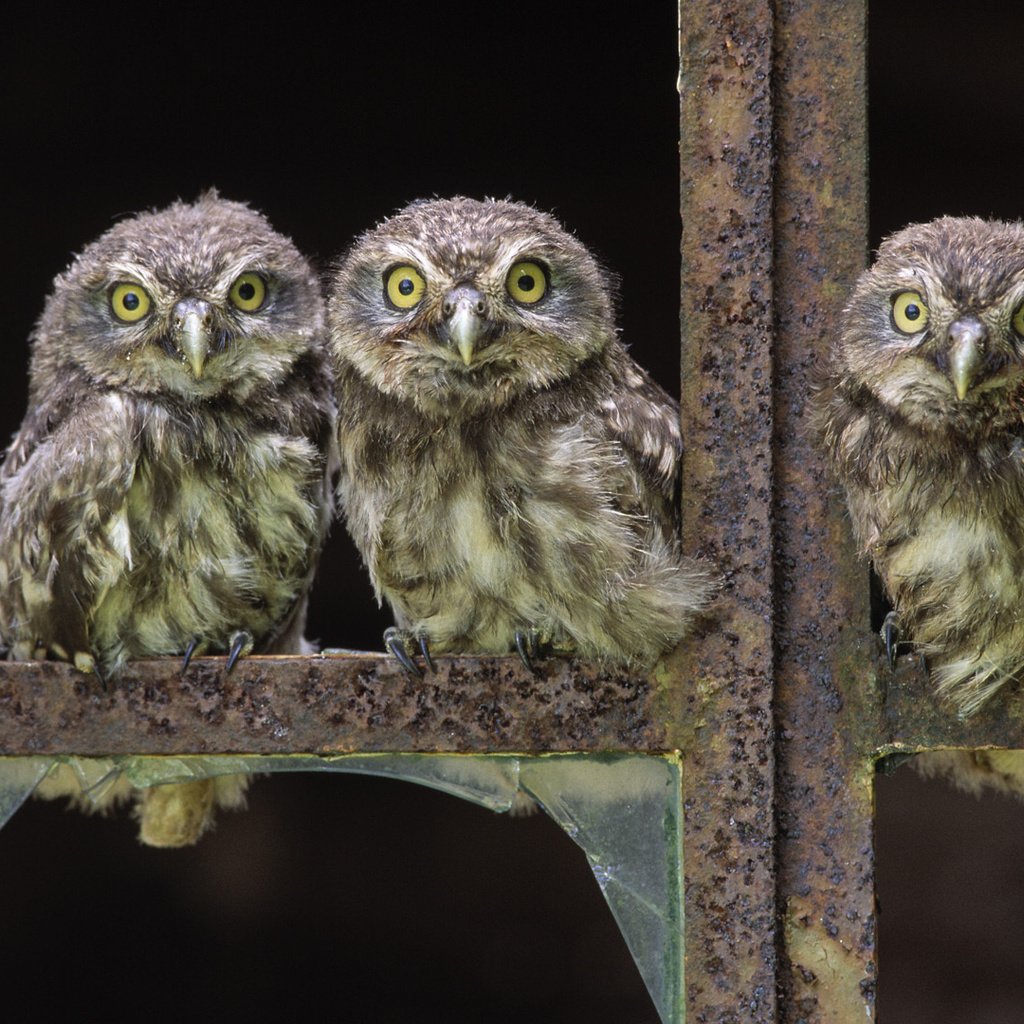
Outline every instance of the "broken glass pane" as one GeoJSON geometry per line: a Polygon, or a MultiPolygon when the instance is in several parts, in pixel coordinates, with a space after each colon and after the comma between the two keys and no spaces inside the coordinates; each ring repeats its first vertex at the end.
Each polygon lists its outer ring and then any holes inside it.
{"type": "Polygon", "coordinates": [[[0,826],[6,821],[50,769],[73,773],[85,795],[97,798],[123,780],[138,788],[237,773],[321,771],[369,774],[410,781],[435,788],[499,812],[532,800],[545,810],[583,850],[664,1023],[677,1024],[682,1020],[682,974],[683,952],[681,767],[677,758],[640,755],[595,755],[573,754],[520,757],[500,755],[361,754],[328,757],[300,755],[77,758],[0,758],[0,826]]]}
{"type": "Polygon", "coordinates": [[[2,828],[34,790],[51,766],[52,758],[0,758],[0,828],[2,828]]]}

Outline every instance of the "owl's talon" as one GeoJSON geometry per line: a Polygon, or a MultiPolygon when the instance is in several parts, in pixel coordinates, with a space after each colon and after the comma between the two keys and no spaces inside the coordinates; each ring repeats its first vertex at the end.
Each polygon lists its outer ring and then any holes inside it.
{"type": "Polygon", "coordinates": [[[199,644],[199,638],[193,638],[186,647],[180,671],[182,675],[187,671],[191,660],[199,644]]]}
{"type": "Polygon", "coordinates": [[[515,647],[523,664],[530,673],[537,673],[532,659],[542,656],[539,631],[532,627],[526,630],[517,629],[515,633],[515,647]]]}
{"type": "Polygon", "coordinates": [[[427,669],[432,673],[436,672],[435,666],[430,653],[428,637],[424,634],[420,634],[417,638],[419,648],[427,669]]]}
{"type": "Polygon", "coordinates": [[[899,641],[899,624],[895,611],[890,611],[885,618],[881,632],[885,647],[888,666],[891,672],[895,670],[896,655],[899,641]]]}
{"type": "Polygon", "coordinates": [[[395,627],[390,627],[385,631],[383,639],[385,647],[396,659],[409,674],[419,679],[423,679],[423,672],[411,657],[407,648],[407,634],[395,627]]]}
{"type": "Polygon", "coordinates": [[[232,671],[240,657],[251,652],[254,642],[252,634],[244,630],[240,630],[232,635],[231,642],[225,673],[228,674],[232,671]]]}

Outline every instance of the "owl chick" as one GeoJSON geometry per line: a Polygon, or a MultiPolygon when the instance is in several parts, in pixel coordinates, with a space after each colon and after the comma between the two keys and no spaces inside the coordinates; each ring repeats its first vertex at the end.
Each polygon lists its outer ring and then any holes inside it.
{"type": "Polygon", "coordinates": [[[850,298],[817,411],[819,431],[834,472],[844,485],[856,539],[877,570],[894,607],[885,632],[894,627],[926,657],[940,695],[964,717],[973,713],[1024,666],[1024,388],[1024,225],[969,218],[943,218],[903,229],[883,242],[874,266],[862,275],[850,298]]]}
{"type": "MultiPolygon", "coordinates": [[[[318,283],[306,259],[256,211],[208,192],[192,205],[180,203],[121,222],[87,247],[57,279],[32,337],[29,409],[0,469],[0,630],[15,659],[58,657],[106,680],[115,679],[130,658],[183,655],[185,667],[194,652],[239,654],[301,651],[308,589],[332,510],[329,470],[334,434],[334,408],[318,283]]],[[[167,805],[174,794],[168,786],[148,794],[167,805]]],[[[201,801],[211,804],[212,782],[184,784],[204,788],[201,801]]],[[[210,814],[195,814],[202,830],[210,814]]]]}
{"type": "Polygon", "coordinates": [[[582,244],[548,215],[517,202],[458,198],[415,202],[359,239],[337,268],[329,288],[328,319],[339,400],[340,504],[378,595],[390,603],[398,626],[384,635],[387,647],[413,672],[417,649],[431,668],[430,651],[499,653],[517,649],[527,666],[545,647],[645,665],[678,642],[713,588],[707,571],[679,553],[675,506],[681,448],[677,405],[634,363],[616,337],[609,278],[582,244]]]}

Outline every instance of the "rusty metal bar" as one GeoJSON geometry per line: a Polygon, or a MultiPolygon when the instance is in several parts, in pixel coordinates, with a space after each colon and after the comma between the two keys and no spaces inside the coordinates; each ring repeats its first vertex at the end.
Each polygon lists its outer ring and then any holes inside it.
{"type": "Polygon", "coordinates": [[[769,2],[687,0],[680,4],[682,303],[683,545],[718,566],[725,580],[705,636],[689,648],[681,669],[686,699],[676,711],[675,734],[684,753],[685,983],[687,1021],[767,1022],[776,1020],[776,922],[773,802],[774,798],[771,490],[772,486],[772,114],[771,91],[773,16],[769,2]]]}
{"type": "Polygon", "coordinates": [[[658,691],[645,677],[573,660],[551,659],[540,662],[533,675],[515,658],[436,658],[437,671],[417,681],[386,656],[368,654],[324,657],[253,657],[242,660],[230,675],[224,673],[225,658],[196,659],[183,676],[178,659],[134,662],[109,692],[65,663],[0,663],[0,750],[4,755],[75,754],[80,755],[222,753],[468,752],[659,751],[669,749],[666,733],[651,711],[658,691]]]}
{"type": "Polygon", "coordinates": [[[775,203],[776,393],[775,494],[776,554],[776,717],[779,731],[777,803],[780,912],[784,913],[784,961],[780,976],[781,1022],[873,1020],[876,971],[873,871],[872,763],[862,739],[876,730],[878,696],[862,656],[869,624],[867,573],[856,557],[841,507],[808,436],[804,416],[816,361],[824,357],[848,291],[864,264],[867,238],[865,4],[826,4],[799,0],[776,0],[775,87],[777,152],[775,203]]]}

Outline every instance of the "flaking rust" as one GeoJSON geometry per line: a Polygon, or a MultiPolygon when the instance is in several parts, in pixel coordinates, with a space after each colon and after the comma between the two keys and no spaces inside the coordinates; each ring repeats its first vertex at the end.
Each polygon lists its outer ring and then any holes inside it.
{"type": "Polygon", "coordinates": [[[675,689],[667,682],[663,693],[678,746],[683,751],[685,903],[685,1012],[687,1021],[767,1022],[776,1020],[773,692],[772,457],[773,411],[772,322],[772,122],[771,77],[773,15],[768,4],[698,1],[681,4],[681,109],[682,325],[683,537],[686,552],[702,556],[720,569],[724,581],[709,623],[681,655],[675,689]]]}
{"type": "Polygon", "coordinates": [[[223,658],[195,659],[183,675],[177,659],[133,662],[116,684],[105,689],[94,677],[83,676],[68,665],[54,662],[0,664],[0,753],[5,755],[70,754],[79,755],[221,753],[457,752],[662,751],[667,741],[651,710],[656,687],[645,675],[568,659],[543,659],[532,674],[515,658],[437,658],[437,671],[413,680],[391,657],[367,654],[338,657],[249,657],[227,675],[223,658]]]}
{"type": "Polygon", "coordinates": [[[863,266],[866,254],[866,173],[865,11],[860,4],[829,5],[800,0],[776,4],[775,90],[777,146],[775,192],[776,255],[774,277],[776,312],[775,472],[776,672],[778,871],[779,908],[787,923],[782,935],[781,1021],[864,1021],[873,1018],[876,973],[870,744],[863,743],[879,722],[878,696],[864,654],[869,624],[867,576],[856,555],[842,509],[806,429],[805,411],[819,359],[823,361],[847,291],[863,266]]]}

